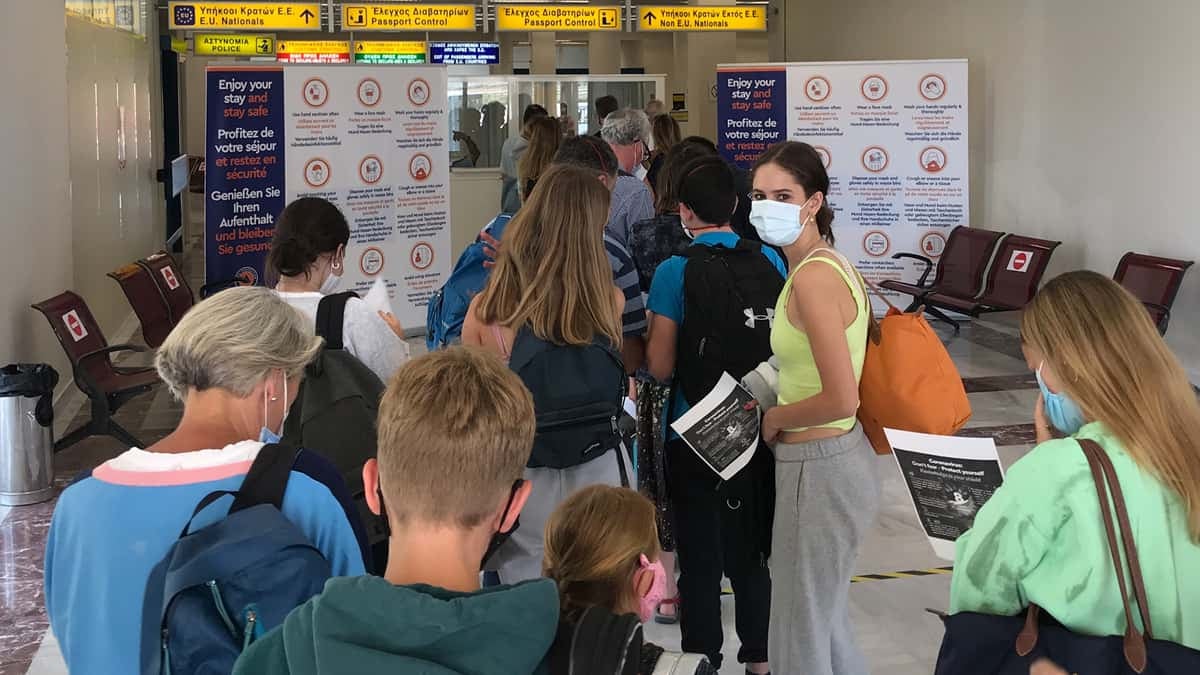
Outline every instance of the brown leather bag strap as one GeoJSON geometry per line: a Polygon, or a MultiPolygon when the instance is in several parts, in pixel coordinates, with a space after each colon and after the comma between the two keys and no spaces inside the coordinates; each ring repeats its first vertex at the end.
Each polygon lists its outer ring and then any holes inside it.
{"type": "MultiPolygon", "coordinates": [[[[1138,632],[1130,605],[1130,600],[1116,532],[1112,521],[1113,517],[1108,494],[1108,482],[1104,466],[1107,457],[1102,449],[1092,441],[1079,440],[1089,465],[1098,496],[1101,509],[1101,515],[1108,541],[1108,546],[1117,578],[1127,622],[1124,640],[1124,651],[1127,662],[1136,673],[1144,672],[1147,662],[1147,654],[1145,640],[1142,634],[1138,632]]],[[[1117,511],[1124,510],[1124,501],[1117,497],[1117,511]]],[[[1139,578],[1134,583],[1140,583],[1139,578]]]]}
{"type": "Polygon", "coordinates": [[[1133,537],[1133,531],[1120,484],[1115,469],[1108,455],[1094,441],[1083,439],[1079,443],[1094,446],[1093,452],[1099,461],[1112,494],[1126,561],[1129,567],[1134,593],[1143,624],[1143,632],[1148,639],[1153,639],[1153,631],[1149,613],[1148,602],[1139,555],[1133,537]]]}

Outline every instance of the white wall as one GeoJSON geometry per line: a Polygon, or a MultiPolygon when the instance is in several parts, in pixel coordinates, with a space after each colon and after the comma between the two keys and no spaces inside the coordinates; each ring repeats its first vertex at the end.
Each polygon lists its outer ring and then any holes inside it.
{"type": "Polygon", "coordinates": [[[0,115],[0,143],[7,160],[0,164],[0,219],[5,245],[0,248],[0,363],[35,361],[52,363],[66,379],[71,375],[61,351],[44,319],[28,307],[31,303],[51,297],[72,285],[72,247],[68,186],[66,50],[63,3],[37,2],[23,4],[21,10],[0,23],[0,57],[7,66],[0,73],[5,104],[0,115]]]}
{"type": "MultiPolygon", "coordinates": [[[[786,58],[793,61],[967,57],[970,61],[972,224],[1064,241],[1047,274],[1083,267],[1111,274],[1122,253],[1129,250],[1200,261],[1200,215],[1194,207],[1200,140],[1198,128],[1200,58],[1195,48],[1195,32],[1200,23],[1200,3],[1189,0],[1147,0],[1138,4],[1112,0],[924,0],[786,0],[786,58]]],[[[1200,378],[1200,268],[1188,275],[1176,305],[1168,339],[1198,383],[1200,378]]]]}
{"type": "Polygon", "coordinates": [[[158,44],[152,30],[147,39],[68,16],[66,21],[68,56],[66,72],[70,136],[70,166],[72,221],[72,246],[74,250],[73,289],[85,298],[109,340],[132,312],[116,282],[106,277],[108,272],[161,249],[165,239],[165,204],[162,186],[154,175],[162,165],[161,78],[158,69],[158,44]],[[119,130],[123,127],[125,136],[125,166],[119,163],[119,130]]]}

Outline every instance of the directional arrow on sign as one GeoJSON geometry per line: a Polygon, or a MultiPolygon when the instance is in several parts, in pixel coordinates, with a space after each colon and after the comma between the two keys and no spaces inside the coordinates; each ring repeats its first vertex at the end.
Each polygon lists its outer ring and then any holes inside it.
{"type": "Polygon", "coordinates": [[[653,25],[653,23],[658,17],[651,11],[647,11],[643,18],[649,25],[653,25]]]}
{"type": "Polygon", "coordinates": [[[306,24],[310,23],[310,21],[315,15],[309,9],[305,9],[300,15],[304,19],[306,24]]]}

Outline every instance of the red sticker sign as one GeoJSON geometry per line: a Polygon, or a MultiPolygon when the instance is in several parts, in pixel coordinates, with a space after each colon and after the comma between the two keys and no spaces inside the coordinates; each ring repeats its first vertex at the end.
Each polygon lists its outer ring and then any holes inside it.
{"type": "Polygon", "coordinates": [[[88,336],[88,331],[80,319],[76,310],[70,310],[61,317],[67,327],[72,337],[74,342],[79,342],[88,336]]]}
{"type": "Polygon", "coordinates": [[[161,269],[161,274],[165,281],[169,290],[175,290],[179,288],[180,284],[173,270],[169,265],[161,269]]]}
{"type": "Polygon", "coordinates": [[[1015,250],[1012,254],[1007,267],[1007,271],[1019,272],[1023,273],[1028,271],[1033,258],[1033,252],[1027,251],[1015,250]]]}

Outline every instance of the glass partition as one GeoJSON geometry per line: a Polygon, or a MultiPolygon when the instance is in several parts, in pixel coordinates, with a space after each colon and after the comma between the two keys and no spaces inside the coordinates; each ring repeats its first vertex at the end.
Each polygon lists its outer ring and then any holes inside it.
{"type": "Polygon", "coordinates": [[[568,135],[594,133],[598,128],[593,101],[603,95],[615,95],[620,106],[641,108],[652,98],[665,99],[664,77],[659,75],[627,75],[565,76],[497,76],[487,77],[453,76],[449,78],[450,126],[453,167],[458,168],[498,168],[501,163],[501,152],[505,139],[519,132],[521,117],[526,105],[539,104],[565,124],[564,130],[568,135]]]}

